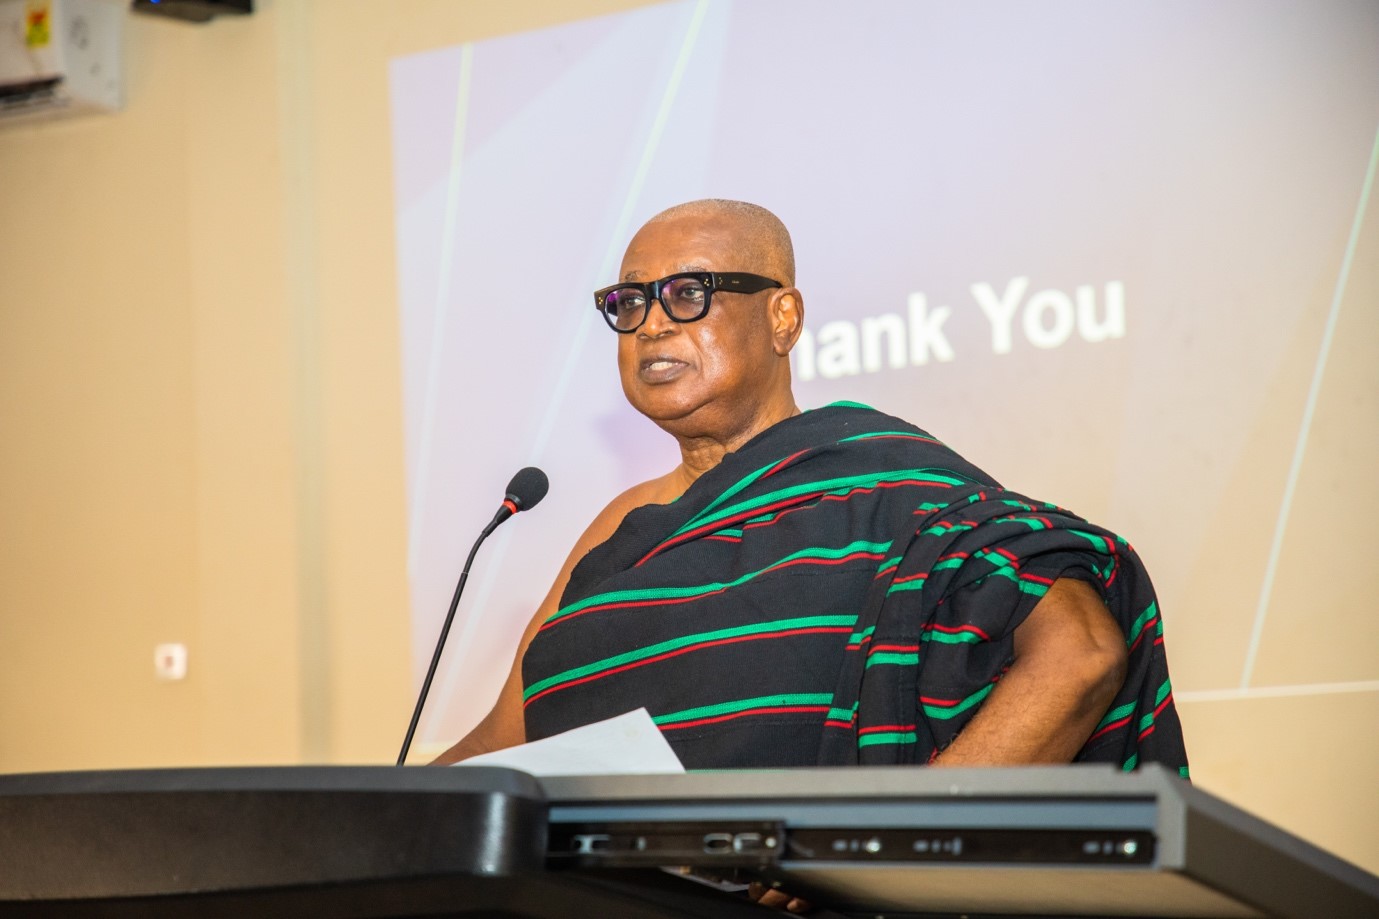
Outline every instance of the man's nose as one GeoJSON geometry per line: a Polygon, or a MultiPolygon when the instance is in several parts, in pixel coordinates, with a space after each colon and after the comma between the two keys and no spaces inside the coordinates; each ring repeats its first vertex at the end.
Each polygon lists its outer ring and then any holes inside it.
{"type": "Polygon", "coordinates": [[[659,297],[651,300],[648,304],[648,310],[646,318],[638,330],[639,335],[649,338],[658,338],[666,334],[676,331],[678,324],[671,320],[669,312],[659,297]]]}

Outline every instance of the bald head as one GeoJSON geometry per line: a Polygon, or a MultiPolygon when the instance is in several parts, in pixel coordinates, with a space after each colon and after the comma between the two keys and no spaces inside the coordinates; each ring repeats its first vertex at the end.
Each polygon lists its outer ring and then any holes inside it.
{"type": "Polygon", "coordinates": [[[803,327],[803,305],[800,291],[794,287],[794,263],[790,236],[780,220],[764,208],[739,201],[699,200],[676,206],[653,217],[633,236],[622,261],[621,280],[645,284],[682,273],[742,273],[766,276],[782,285],[759,290],[704,290],[708,308],[695,320],[675,320],[667,309],[652,306],[637,330],[618,336],[618,360],[624,391],[633,407],[685,443],[741,444],[753,434],[797,411],[790,386],[789,354],[803,327]]]}
{"type": "Polygon", "coordinates": [[[781,282],[784,287],[792,287],[795,282],[795,267],[792,241],[785,225],[775,214],[763,207],[746,202],[727,199],[701,199],[673,206],[652,217],[644,226],[650,227],[659,223],[689,219],[726,223],[731,227],[732,241],[742,267],[736,270],[749,270],[781,282]]]}

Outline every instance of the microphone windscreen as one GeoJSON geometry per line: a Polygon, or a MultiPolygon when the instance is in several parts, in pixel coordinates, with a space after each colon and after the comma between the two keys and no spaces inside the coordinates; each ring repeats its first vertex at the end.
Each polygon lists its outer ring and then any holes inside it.
{"type": "Polygon", "coordinates": [[[514,503],[519,510],[529,510],[541,501],[547,493],[549,486],[548,476],[537,467],[525,467],[514,476],[508,485],[506,497],[514,503]]]}

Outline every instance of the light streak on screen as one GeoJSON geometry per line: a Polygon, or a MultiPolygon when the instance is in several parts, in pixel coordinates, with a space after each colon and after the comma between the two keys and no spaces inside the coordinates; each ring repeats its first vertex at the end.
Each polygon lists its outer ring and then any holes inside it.
{"type": "Polygon", "coordinates": [[[398,58],[390,69],[402,318],[414,661],[419,684],[462,559],[516,468],[537,463],[551,474],[551,495],[539,510],[506,524],[481,552],[423,723],[423,743],[453,742],[488,710],[520,634],[581,529],[619,491],[676,463],[674,443],[625,405],[615,374],[614,338],[593,310],[590,291],[615,279],[623,246],[641,221],[670,204],[701,197],[743,198],[774,209],[793,231],[809,330],[794,360],[798,401],[807,408],[845,397],[915,421],[1015,489],[1068,506],[1127,535],[1147,558],[1162,596],[1174,648],[1208,640],[1226,622],[1234,643],[1211,663],[1174,660],[1178,685],[1233,685],[1250,656],[1251,624],[1262,622],[1269,540],[1238,554],[1221,544],[1219,518],[1266,536],[1277,527],[1290,453],[1256,451],[1261,428],[1286,426],[1291,450],[1317,360],[1379,120],[1378,18],[1372,4],[1136,2],[1043,4],[833,3],[810,0],[680,2],[398,58]],[[1233,606],[1199,610],[1194,587],[1207,561],[1244,585],[1233,606]],[[1265,491],[1256,504],[1233,501],[1243,487],[1265,491]]]}

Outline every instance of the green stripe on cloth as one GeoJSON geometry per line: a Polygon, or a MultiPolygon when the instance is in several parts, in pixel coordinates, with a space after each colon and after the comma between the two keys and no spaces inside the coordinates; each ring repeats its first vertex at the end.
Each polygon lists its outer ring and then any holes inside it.
{"type": "Polygon", "coordinates": [[[1042,597],[1048,592],[1049,585],[1023,579],[1018,574],[1013,568],[1003,567],[995,570],[971,582],[973,586],[978,586],[990,577],[1001,577],[1012,581],[1020,592],[1033,596],[1042,597]]]}
{"type": "Polygon", "coordinates": [[[869,669],[874,666],[881,665],[912,665],[918,663],[919,657],[918,652],[879,652],[867,657],[864,669],[869,669]]]}
{"type": "Polygon", "coordinates": [[[952,706],[939,705],[922,702],[922,708],[927,716],[941,720],[946,720],[950,719],[983,701],[991,692],[995,684],[991,683],[952,706]]]}
{"type": "Polygon", "coordinates": [[[1097,725],[1093,732],[1094,733],[1112,723],[1128,717],[1132,714],[1136,704],[1135,702],[1130,702],[1110,710],[1102,720],[1097,725]]]}
{"type": "Polygon", "coordinates": [[[921,642],[935,642],[943,644],[981,643],[988,640],[977,633],[972,631],[949,632],[939,631],[932,629],[921,634],[921,642]]]}
{"type": "Polygon", "coordinates": [[[940,525],[936,524],[919,532],[920,536],[942,536],[961,533],[970,531],[975,528],[969,524],[940,525]]]}
{"type": "Polygon", "coordinates": [[[1102,554],[1108,554],[1111,550],[1110,541],[1099,535],[1090,533],[1076,529],[1070,528],[1066,531],[1085,540],[1093,546],[1096,551],[1102,554]]]}
{"type": "Polygon", "coordinates": [[[781,463],[779,459],[773,461],[754,470],[726,489],[704,507],[705,508],[685,526],[689,526],[696,520],[702,519],[715,508],[723,504],[749,487],[781,463]]]}
{"type": "Polygon", "coordinates": [[[1141,719],[1139,725],[1139,731],[1142,732],[1151,727],[1156,719],[1157,711],[1159,707],[1171,693],[1171,681],[1165,680],[1157,690],[1154,705],[1154,709],[1144,715],[1141,719]]]}
{"type": "Polygon", "coordinates": [[[842,495],[857,489],[873,488],[883,483],[914,480],[922,484],[932,484],[953,486],[967,484],[965,479],[927,469],[905,469],[831,478],[808,482],[765,493],[753,499],[728,506],[721,506],[725,500],[737,494],[772,467],[764,467],[722,494],[667,538],[668,542],[685,533],[715,522],[789,499],[811,494],[842,495]]]}
{"type": "Polygon", "coordinates": [[[874,633],[876,626],[873,625],[868,627],[860,632],[854,632],[850,637],[848,643],[850,645],[859,644],[865,639],[869,637],[874,633]]]}
{"type": "Polygon", "coordinates": [[[593,595],[559,610],[545,621],[548,624],[590,607],[612,603],[632,603],[656,600],[692,598],[740,586],[768,571],[787,563],[809,559],[820,560],[835,560],[857,552],[884,553],[890,549],[891,541],[877,543],[857,541],[841,547],[811,547],[791,553],[756,571],[747,573],[731,581],[674,587],[663,587],[623,590],[593,595]]]}
{"type": "Polygon", "coordinates": [[[886,744],[897,744],[916,743],[917,737],[914,732],[879,732],[860,736],[857,740],[857,747],[863,747],[886,744]]]}
{"type": "Polygon", "coordinates": [[[771,695],[707,705],[653,717],[652,721],[658,725],[674,723],[728,714],[735,714],[748,712],[754,709],[766,709],[787,706],[808,706],[829,705],[833,699],[830,693],[796,693],[771,695]]]}
{"type": "Polygon", "coordinates": [[[877,431],[860,434],[840,439],[837,443],[846,443],[876,438],[900,436],[933,443],[938,443],[934,438],[917,434],[910,431],[892,430],[890,431],[877,431]]]}
{"type": "Polygon", "coordinates": [[[1019,523],[1029,527],[1032,531],[1041,531],[1050,528],[1047,524],[1040,520],[1019,516],[1012,516],[992,521],[995,523],[1019,523]]]}
{"type": "Polygon", "coordinates": [[[524,690],[524,700],[556,685],[666,653],[726,639],[763,635],[812,628],[850,628],[856,624],[856,615],[833,615],[800,617],[758,623],[686,635],[616,655],[559,673],[533,683],[524,690]]]}
{"type": "Polygon", "coordinates": [[[1148,622],[1158,615],[1157,602],[1152,602],[1135,620],[1128,631],[1126,641],[1127,645],[1131,645],[1139,637],[1140,633],[1148,622]]]}

